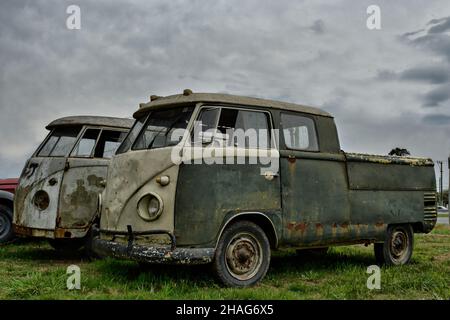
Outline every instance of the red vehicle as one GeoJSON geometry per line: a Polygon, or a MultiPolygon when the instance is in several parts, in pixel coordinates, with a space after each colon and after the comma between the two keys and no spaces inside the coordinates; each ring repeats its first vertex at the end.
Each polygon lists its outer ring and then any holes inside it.
{"type": "Polygon", "coordinates": [[[0,243],[4,243],[12,239],[13,235],[12,221],[13,215],[13,202],[15,190],[18,184],[18,179],[0,179],[0,243]]]}

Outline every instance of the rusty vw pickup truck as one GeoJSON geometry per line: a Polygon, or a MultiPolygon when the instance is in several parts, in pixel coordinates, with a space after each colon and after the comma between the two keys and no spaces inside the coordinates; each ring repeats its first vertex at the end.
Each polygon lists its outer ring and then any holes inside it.
{"type": "Polygon", "coordinates": [[[299,249],[320,249],[335,245],[374,244],[376,261],[389,265],[401,265],[409,262],[412,254],[414,233],[428,233],[436,223],[436,188],[433,161],[423,158],[354,154],[341,151],[334,119],[330,114],[320,109],[290,103],[222,94],[193,93],[187,89],[182,94],[164,97],[154,96],[133,114],[136,121],[111,161],[105,188],[100,197],[100,227],[93,241],[93,249],[97,254],[151,263],[211,264],[219,280],[228,286],[250,286],[261,280],[268,271],[272,249],[294,248],[299,249]]]}
{"type": "Polygon", "coordinates": [[[14,201],[13,229],[18,236],[48,238],[51,245],[57,250],[75,250],[83,246],[88,238],[88,233],[96,216],[98,198],[97,194],[103,190],[103,185],[110,159],[134,122],[130,119],[87,116],[72,116],[58,119],[52,122],[46,127],[50,132],[42,143],[27,162],[20,177],[14,201]]]}

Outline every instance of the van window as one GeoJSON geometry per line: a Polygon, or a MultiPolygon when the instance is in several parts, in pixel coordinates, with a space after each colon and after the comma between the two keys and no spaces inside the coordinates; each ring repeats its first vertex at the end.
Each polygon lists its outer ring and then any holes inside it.
{"type": "Polygon", "coordinates": [[[209,140],[205,131],[209,130],[211,136],[209,141],[217,146],[229,146],[248,148],[270,148],[270,130],[269,121],[267,113],[263,112],[243,110],[228,108],[215,108],[213,109],[204,109],[199,117],[198,124],[202,126],[202,130],[197,129],[193,134],[201,134],[203,137],[194,137],[194,143],[201,141],[204,143],[209,140]]]}
{"type": "Polygon", "coordinates": [[[176,129],[186,129],[188,123],[191,117],[194,107],[183,107],[181,108],[176,108],[165,110],[161,110],[151,111],[144,127],[132,147],[132,150],[154,149],[178,144],[179,140],[179,136],[175,137],[172,135],[176,129]]]}
{"type": "Polygon", "coordinates": [[[106,130],[103,130],[101,134],[100,138],[95,149],[94,157],[101,158],[111,158],[115,153],[120,144],[124,138],[126,134],[126,132],[106,130]]]}
{"type": "Polygon", "coordinates": [[[69,153],[73,147],[77,139],[77,137],[81,128],[79,127],[67,127],[63,128],[57,128],[52,132],[50,136],[42,147],[37,156],[44,157],[66,157],[69,153]]]}
{"type": "Polygon", "coordinates": [[[318,145],[314,121],[310,118],[299,115],[281,113],[281,121],[283,130],[283,134],[286,147],[290,149],[302,150],[309,151],[318,151],[318,145]]]}
{"type": "Polygon", "coordinates": [[[120,154],[125,152],[129,150],[132,144],[135,140],[142,129],[149,115],[147,114],[137,119],[130,130],[128,134],[121,144],[117,150],[116,154],[120,154]]]}
{"type": "Polygon", "coordinates": [[[87,129],[81,139],[72,153],[73,156],[80,157],[91,157],[94,148],[99,134],[100,133],[100,129],[87,129]]]}

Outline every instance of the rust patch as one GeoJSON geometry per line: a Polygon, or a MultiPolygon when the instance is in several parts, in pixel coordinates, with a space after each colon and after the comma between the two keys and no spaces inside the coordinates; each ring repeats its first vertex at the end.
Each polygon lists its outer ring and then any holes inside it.
{"type": "Polygon", "coordinates": [[[13,230],[16,235],[23,236],[32,236],[32,229],[27,227],[23,227],[15,224],[13,224],[13,230]]]}
{"type": "Polygon", "coordinates": [[[320,223],[316,223],[316,234],[318,237],[322,237],[324,232],[324,229],[322,224],[320,223]]]}
{"type": "Polygon", "coordinates": [[[66,230],[63,228],[56,228],[54,232],[55,239],[56,238],[64,238],[64,235],[66,230]]]}
{"type": "Polygon", "coordinates": [[[303,236],[307,228],[307,223],[302,222],[298,223],[294,222],[289,222],[287,226],[288,230],[295,231],[300,231],[302,236],[303,236]]]}
{"type": "Polygon", "coordinates": [[[297,231],[301,231],[302,235],[304,233],[307,227],[307,224],[303,222],[300,222],[302,223],[298,223],[295,227],[296,232],[297,231]]]}
{"type": "Polygon", "coordinates": [[[88,185],[91,186],[95,186],[99,188],[103,188],[102,182],[104,179],[104,178],[96,176],[97,175],[90,175],[87,177],[88,185]]]}

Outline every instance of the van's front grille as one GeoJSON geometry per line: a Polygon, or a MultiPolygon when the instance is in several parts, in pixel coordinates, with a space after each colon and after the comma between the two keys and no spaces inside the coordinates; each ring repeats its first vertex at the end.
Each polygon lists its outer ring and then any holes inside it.
{"type": "Polygon", "coordinates": [[[436,192],[430,192],[428,193],[424,193],[424,221],[433,222],[437,220],[437,203],[436,192]]]}

